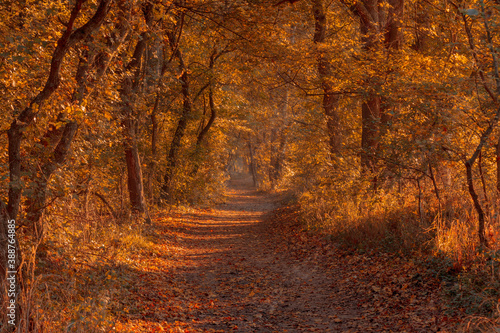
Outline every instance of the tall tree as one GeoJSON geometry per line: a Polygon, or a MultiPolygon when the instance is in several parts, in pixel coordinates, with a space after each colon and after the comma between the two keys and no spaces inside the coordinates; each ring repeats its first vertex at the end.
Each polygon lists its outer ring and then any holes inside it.
{"type": "MultiPolygon", "coordinates": [[[[132,58],[125,67],[125,72],[119,89],[121,102],[120,109],[122,120],[124,138],[123,142],[124,146],[127,171],[127,180],[130,202],[132,211],[139,213],[146,213],[147,217],[146,220],[150,221],[147,205],[144,195],[144,189],[141,162],[137,140],[138,120],[140,116],[136,106],[137,101],[143,83],[142,78],[142,74],[145,69],[145,54],[149,39],[150,32],[147,30],[141,34],[136,42],[132,58]]],[[[151,28],[153,21],[153,3],[148,2],[144,2],[141,7],[147,28],[151,28]]]]}
{"type": "MultiPolygon", "coordinates": [[[[24,132],[33,122],[36,116],[43,111],[43,105],[53,94],[58,88],[61,82],[61,73],[65,58],[69,50],[90,36],[100,28],[109,12],[112,0],[102,0],[91,18],[79,28],[75,29],[76,21],[82,18],[82,8],[87,0],[77,0],[72,9],[64,31],[58,40],[57,45],[52,55],[49,75],[42,89],[29,103],[12,122],[8,131],[9,170],[10,176],[8,203],[6,210],[1,204],[0,224],[2,225],[0,239],[0,248],[7,249],[7,220],[18,220],[20,206],[22,198],[23,185],[21,169],[23,161],[21,154],[21,147],[24,136],[24,132]]],[[[69,122],[65,127],[61,138],[54,151],[53,157],[48,164],[44,165],[43,174],[48,177],[58,165],[64,161],[71,141],[76,131],[76,123],[69,122]]],[[[21,281],[19,267],[22,253],[17,239],[15,243],[16,260],[14,269],[7,264],[6,258],[1,258],[2,272],[9,270],[17,272],[17,281],[21,281]]],[[[18,302],[16,302],[16,323],[18,323],[21,313],[18,302]]],[[[18,297],[21,285],[17,283],[16,297],[18,297]]]]}
{"type": "MultiPolygon", "coordinates": [[[[52,154],[48,155],[40,164],[41,166],[39,171],[35,170],[31,172],[34,174],[31,189],[32,195],[27,199],[26,218],[29,225],[33,227],[38,239],[42,238],[44,228],[40,221],[46,205],[47,191],[48,184],[52,175],[66,160],[79,125],[77,121],[67,119],[68,115],[63,112],[57,116],[57,120],[53,123],[64,123],[64,126],[58,127],[52,124],[43,136],[41,143],[44,150],[49,149],[53,149],[52,154]]],[[[95,38],[88,38],[83,49],[75,75],[76,86],[71,96],[69,103],[69,109],[85,107],[82,104],[92,90],[106,74],[107,69],[117,50],[123,43],[129,31],[124,22],[119,22],[116,26],[117,30],[113,32],[113,36],[107,44],[105,50],[99,50],[93,43],[95,38]]],[[[41,157],[45,154],[40,153],[41,157]]]]}
{"type": "Polygon", "coordinates": [[[16,219],[18,215],[22,192],[21,167],[22,160],[21,155],[21,145],[23,137],[23,132],[32,122],[44,103],[56,90],[59,87],[61,80],[60,74],[64,59],[69,50],[95,31],[101,26],[110,8],[111,0],[104,0],[100,1],[99,6],[91,19],[78,29],[73,30],[76,21],[79,16],[82,7],[86,0],[78,0],[74,6],[64,32],[58,41],[52,57],[49,75],[43,88],[29,104],[16,118],[11,125],[8,132],[9,142],[9,167],[10,173],[9,196],[9,201],[7,207],[10,218],[16,219]]]}
{"type": "MultiPolygon", "coordinates": [[[[349,5],[352,11],[359,17],[362,47],[365,52],[367,59],[371,59],[373,66],[390,67],[391,57],[383,57],[387,64],[380,63],[379,53],[393,53],[400,48],[402,41],[402,34],[401,29],[403,17],[404,0],[392,0],[380,2],[376,0],[362,0],[349,5]]],[[[368,86],[362,106],[362,114],[361,165],[364,170],[376,171],[377,152],[383,129],[387,124],[390,118],[384,98],[380,92],[384,77],[383,75],[369,77],[366,82],[368,86]]]]}
{"type": "Polygon", "coordinates": [[[189,120],[192,116],[192,103],[190,93],[190,77],[188,68],[183,56],[180,45],[180,38],[183,26],[184,14],[182,12],[181,18],[177,26],[180,30],[177,37],[175,29],[171,31],[167,32],[170,47],[174,56],[178,61],[178,68],[180,73],[179,78],[181,86],[182,100],[182,112],[177,124],[176,129],[169,148],[167,156],[166,170],[164,176],[162,188],[162,197],[167,200],[171,198],[171,191],[174,172],[178,162],[178,157],[181,147],[181,142],[184,136],[187,125],[189,120]]]}
{"type": "Polygon", "coordinates": [[[323,107],[326,117],[327,127],[327,131],[329,138],[329,146],[332,159],[339,154],[341,146],[341,138],[340,117],[338,109],[339,105],[339,95],[335,88],[333,81],[334,79],[332,68],[327,52],[326,44],[327,28],[327,16],[323,0],[313,0],[313,14],[315,22],[315,30],[313,39],[316,49],[315,48],[318,70],[324,95],[323,96],[323,107]]]}

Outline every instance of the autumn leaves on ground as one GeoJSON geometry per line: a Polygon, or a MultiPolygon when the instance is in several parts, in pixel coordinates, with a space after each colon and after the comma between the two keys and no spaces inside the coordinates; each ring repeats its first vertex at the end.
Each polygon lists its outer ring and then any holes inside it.
{"type": "Polygon", "coordinates": [[[307,234],[294,220],[293,211],[280,207],[280,196],[258,193],[250,184],[248,178],[239,178],[231,181],[226,203],[214,209],[197,209],[181,214],[160,213],[153,218],[154,223],[150,230],[153,240],[149,253],[141,253],[126,265],[117,266],[113,271],[116,279],[128,282],[109,296],[115,318],[114,329],[119,332],[444,332],[450,332],[461,319],[445,315],[438,281],[421,277],[414,265],[395,257],[381,254],[370,255],[348,254],[336,248],[335,244],[320,237],[307,234]]]}

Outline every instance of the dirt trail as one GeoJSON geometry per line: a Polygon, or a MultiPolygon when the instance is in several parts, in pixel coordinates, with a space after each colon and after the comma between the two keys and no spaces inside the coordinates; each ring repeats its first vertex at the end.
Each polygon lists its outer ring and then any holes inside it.
{"type": "MultiPolygon", "coordinates": [[[[307,330],[328,331],[337,331],[339,324],[334,321],[341,312],[335,309],[333,281],[331,276],[302,260],[294,260],[283,253],[276,252],[266,215],[276,206],[272,198],[263,196],[250,189],[247,178],[232,182],[228,202],[210,216],[194,215],[188,223],[192,227],[185,230],[185,247],[189,249],[182,259],[185,263],[181,279],[191,288],[197,291],[207,304],[214,303],[213,311],[197,311],[192,314],[198,321],[192,327],[201,330],[252,332],[295,332],[307,330]]],[[[352,312],[350,316],[355,317],[359,314],[352,312]]]]}
{"type": "Polygon", "coordinates": [[[216,209],[204,211],[199,210],[173,218],[177,223],[164,223],[163,248],[169,248],[170,254],[151,259],[143,265],[157,267],[155,271],[140,276],[146,282],[133,294],[147,304],[141,311],[142,315],[130,316],[122,330],[133,325],[135,331],[208,332],[446,332],[445,328],[451,325],[448,318],[441,314],[436,286],[419,286],[412,271],[406,272],[402,263],[392,275],[386,272],[394,266],[393,259],[379,259],[375,265],[369,256],[339,256],[332,245],[276,224],[268,215],[278,204],[275,197],[258,193],[250,187],[249,179],[241,178],[231,182],[227,203],[216,209]],[[153,330],[148,322],[157,324],[153,330]]]}

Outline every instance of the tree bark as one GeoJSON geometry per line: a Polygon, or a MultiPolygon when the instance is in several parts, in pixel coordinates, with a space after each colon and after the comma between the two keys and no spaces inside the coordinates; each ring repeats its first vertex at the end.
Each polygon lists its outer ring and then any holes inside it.
{"type": "Polygon", "coordinates": [[[386,49],[395,51],[400,50],[403,41],[402,38],[402,31],[401,33],[404,4],[404,0],[388,0],[389,7],[388,11],[387,20],[384,39],[386,49]]]}
{"type": "Polygon", "coordinates": [[[178,161],[178,156],[181,146],[181,142],[184,136],[188,121],[192,116],[192,105],[190,95],[190,86],[188,69],[184,61],[182,54],[178,45],[179,41],[175,41],[175,34],[171,31],[168,35],[171,48],[174,53],[173,55],[178,59],[179,63],[181,89],[183,100],[182,114],[179,120],[167,154],[166,171],[165,170],[163,185],[161,191],[161,197],[166,200],[172,200],[172,192],[171,194],[173,177],[178,161]]]}
{"type": "MultiPolygon", "coordinates": [[[[404,0],[388,0],[383,6],[377,0],[363,0],[357,2],[352,9],[355,14],[359,16],[360,20],[360,31],[362,35],[361,41],[364,49],[367,54],[383,49],[388,53],[387,62],[390,66],[391,54],[400,49],[402,41],[401,26],[401,19],[403,15],[404,0]]],[[[377,78],[374,77],[369,79],[368,84],[370,88],[367,99],[362,103],[362,121],[361,164],[362,170],[367,171],[376,172],[377,155],[380,149],[379,143],[382,137],[385,133],[388,125],[392,117],[388,110],[388,104],[385,98],[377,93],[380,89],[381,83],[377,82],[377,78]]],[[[392,72],[391,68],[388,73],[392,72]]]]}
{"type": "Polygon", "coordinates": [[[254,187],[256,187],[258,183],[258,180],[256,166],[256,162],[254,158],[254,152],[251,140],[248,141],[248,146],[250,158],[250,170],[252,175],[253,183],[254,187]]]}
{"type": "MultiPolygon", "coordinates": [[[[402,26],[402,20],[404,12],[404,0],[387,0],[390,6],[388,10],[387,25],[386,23],[384,44],[387,54],[387,61],[390,67],[387,73],[388,78],[390,81],[390,74],[397,71],[397,63],[393,63],[393,55],[401,49],[403,43],[402,26]]],[[[399,107],[398,105],[394,105],[392,114],[390,111],[390,106],[386,97],[382,96],[381,98],[380,113],[380,129],[379,138],[381,139],[389,129],[391,120],[399,107]]]]}
{"type": "Polygon", "coordinates": [[[160,128],[158,119],[158,115],[162,99],[161,88],[162,90],[162,80],[169,64],[173,59],[168,59],[165,55],[166,49],[166,45],[157,38],[152,42],[157,44],[156,46],[150,45],[149,49],[153,51],[150,53],[156,53],[156,57],[152,54],[148,55],[147,64],[148,73],[152,73],[153,79],[148,82],[147,86],[152,88],[154,81],[156,84],[156,94],[154,106],[150,117],[151,123],[151,153],[149,157],[146,182],[147,197],[149,198],[150,202],[154,202],[154,181],[156,177],[158,143],[160,132],[160,128]]]}
{"type": "MultiPolygon", "coordinates": [[[[59,166],[65,162],[66,158],[69,153],[72,141],[78,129],[78,124],[73,121],[69,121],[65,120],[65,115],[62,111],[57,118],[57,122],[66,122],[66,125],[58,128],[52,124],[42,138],[41,142],[45,149],[53,149],[52,154],[43,160],[41,170],[33,170],[34,175],[34,179],[31,186],[33,191],[33,195],[27,199],[26,219],[29,229],[34,232],[36,239],[41,240],[43,236],[43,225],[41,222],[41,218],[46,207],[47,189],[52,174],[56,171],[59,166]]],[[[85,59],[80,59],[76,74],[77,87],[73,93],[71,103],[80,105],[87,91],[87,77],[91,67],[90,63],[94,61],[94,57],[86,53],[85,59]]]]}
{"type": "Polygon", "coordinates": [[[21,174],[21,145],[23,137],[23,132],[31,123],[44,102],[54,93],[59,86],[60,82],[60,71],[66,54],[68,50],[89,36],[101,26],[110,8],[111,0],[101,0],[95,13],[91,19],[81,27],[73,31],[73,27],[83,4],[87,0],[77,0],[73,8],[65,31],[58,41],[52,57],[50,70],[48,78],[42,90],[37,95],[12,123],[8,131],[8,140],[9,166],[10,178],[7,210],[11,219],[16,219],[19,212],[19,208],[23,188],[21,174]]]}
{"type": "Polygon", "coordinates": [[[325,45],[327,26],[327,20],[324,5],[322,0],[313,0],[313,14],[315,21],[315,31],[313,39],[316,49],[316,56],[318,68],[318,72],[323,92],[323,107],[326,118],[329,147],[331,158],[333,158],[339,154],[341,145],[341,134],[340,117],[338,112],[339,96],[335,91],[333,81],[333,72],[328,58],[326,54],[325,45]]]}
{"type": "MultiPolygon", "coordinates": [[[[66,121],[66,126],[59,128],[51,125],[48,130],[44,135],[42,141],[42,145],[48,149],[54,148],[52,155],[43,163],[42,172],[34,171],[35,173],[33,184],[33,197],[28,198],[26,219],[30,228],[34,227],[40,232],[36,232],[37,237],[43,236],[43,227],[40,220],[46,205],[47,190],[48,184],[52,175],[60,165],[64,164],[74,138],[78,128],[78,124],[73,121],[66,121]]],[[[72,105],[81,105],[84,99],[88,94],[90,87],[96,84],[105,74],[114,54],[118,48],[123,42],[128,33],[128,28],[122,24],[118,24],[116,33],[112,43],[108,44],[108,50],[99,52],[94,49],[91,51],[84,51],[84,55],[80,60],[76,74],[76,78],[77,86],[74,91],[70,103],[72,105]],[[96,70],[93,81],[89,79],[92,70],[96,70]]],[[[65,117],[65,113],[59,113],[57,122],[63,122],[65,117]]],[[[88,44],[92,43],[92,39],[88,38],[88,44]]],[[[87,216],[87,205],[85,208],[85,216],[87,216]]],[[[88,49],[92,49],[91,44],[88,49]]]]}
{"type": "Polygon", "coordinates": [[[215,106],[214,97],[214,88],[215,84],[214,79],[214,73],[213,73],[216,61],[224,54],[229,52],[231,52],[227,50],[223,50],[219,52],[215,49],[214,49],[210,56],[208,69],[209,73],[208,72],[209,78],[208,83],[209,99],[210,117],[207,123],[200,132],[197,138],[197,146],[200,146],[202,143],[204,138],[210,129],[214,122],[217,116],[217,111],[215,106]]]}
{"type": "Polygon", "coordinates": [[[496,169],[497,177],[496,181],[497,197],[500,196],[500,138],[499,136],[496,147],[496,169]]]}
{"type": "Polygon", "coordinates": [[[279,160],[277,142],[277,129],[272,127],[270,134],[270,155],[269,178],[271,190],[275,190],[276,186],[279,176],[279,164],[280,164],[279,160]]]}
{"type": "Polygon", "coordinates": [[[127,112],[127,118],[123,121],[124,137],[124,146],[127,171],[127,182],[131,207],[132,211],[140,213],[146,212],[146,203],[144,199],[144,194],[142,174],[141,164],[136,137],[136,121],[127,112]]]}
{"type": "MultiPolygon", "coordinates": [[[[144,56],[149,38],[149,32],[147,31],[142,33],[135,47],[132,59],[126,67],[126,72],[132,74],[126,74],[121,83],[120,91],[122,122],[124,138],[123,142],[127,169],[127,180],[129,196],[131,208],[134,213],[146,213],[146,222],[150,222],[147,206],[144,196],[144,191],[141,162],[139,152],[137,141],[137,115],[134,108],[135,101],[141,84],[141,76],[143,68],[144,56]]],[[[153,4],[147,2],[143,7],[143,11],[146,23],[150,27],[152,23],[153,4]]]]}
{"type": "Polygon", "coordinates": [[[362,139],[361,144],[362,148],[361,159],[361,166],[364,171],[376,172],[375,162],[376,163],[375,155],[379,143],[380,119],[380,97],[376,96],[373,96],[362,104],[362,139]]]}
{"type": "Polygon", "coordinates": [[[181,81],[183,100],[183,110],[174,134],[167,157],[166,169],[162,189],[162,197],[167,200],[171,200],[171,193],[173,176],[178,162],[178,156],[181,146],[181,142],[184,136],[188,121],[191,118],[192,108],[189,92],[189,76],[184,64],[180,51],[178,49],[178,58],[181,64],[183,71],[180,79],[181,81]]]}
{"type": "Polygon", "coordinates": [[[469,193],[473,201],[476,211],[478,215],[478,234],[480,245],[484,247],[488,247],[488,243],[485,234],[485,223],[484,212],[478,198],[478,196],[475,190],[472,175],[472,169],[475,162],[478,158],[487,140],[493,131],[494,127],[497,126],[500,119],[500,107],[498,107],[494,117],[489,123],[489,127],[482,133],[479,143],[471,157],[465,161],[467,181],[469,193]]]}
{"type": "MultiPolygon", "coordinates": [[[[195,153],[197,154],[200,152],[204,139],[214,123],[217,117],[217,110],[215,106],[214,97],[214,86],[215,86],[213,69],[218,58],[230,51],[226,50],[219,51],[218,53],[215,47],[211,54],[209,59],[208,72],[209,78],[207,84],[200,89],[194,100],[203,93],[204,90],[208,88],[209,107],[210,111],[210,117],[206,125],[204,123],[205,109],[204,111],[202,119],[200,126],[201,129],[197,137],[195,149],[195,153]]],[[[198,172],[200,165],[199,159],[195,159],[195,165],[191,174],[194,175],[198,172]]]]}
{"type": "Polygon", "coordinates": [[[473,163],[469,160],[465,163],[466,169],[467,181],[469,193],[473,201],[474,206],[476,211],[478,215],[478,233],[480,244],[486,247],[489,246],[485,234],[485,215],[481,205],[477,194],[475,190],[473,179],[472,169],[473,163]]]}
{"type": "MultiPolygon", "coordinates": [[[[488,122],[489,124],[485,131],[481,135],[479,143],[471,157],[465,161],[468,189],[478,216],[478,234],[480,245],[483,247],[488,247],[488,242],[485,233],[485,223],[484,212],[479,201],[477,193],[475,191],[472,175],[472,169],[488,139],[500,120],[500,107],[497,107],[494,117],[488,122]]],[[[490,49],[492,58],[493,75],[496,85],[496,94],[494,94],[488,85],[485,79],[484,72],[480,69],[478,74],[484,87],[494,102],[497,102],[500,91],[500,80],[498,60],[493,47],[494,44],[487,18],[483,22],[486,32],[486,39],[490,49]]],[[[476,62],[480,63],[475,50],[476,48],[471,30],[466,14],[461,12],[465,30],[468,40],[470,49],[472,50],[473,56],[476,62]]],[[[485,16],[485,11],[484,4],[481,2],[481,10],[484,19],[485,16]]]]}
{"type": "Polygon", "coordinates": [[[488,197],[486,182],[483,171],[482,164],[482,153],[481,151],[478,157],[478,169],[482,186],[483,191],[485,208],[488,216],[490,216],[489,198],[488,197]]]}
{"type": "Polygon", "coordinates": [[[50,159],[44,163],[36,180],[34,191],[34,197],[29,200],[26,218],[30,223],[30,228],[34,228],[36,239],[40,240],[43,236],[44,230],[43,226],[40,222],[41,217],[45,208],[47,192],[46,189],[51,176],[58,167],[65,162],[70,150],[73,139],[76,134],[79,125],[75,121],[70,121],[65,126],[59,142],[54,150],[50,159]]]}
{"type": "MultiPolygon", "coordinates": [[[[0,294],[6,295],[6,298],[15,300],[15,313],[13,329],[18,326],[21,313],[20,302],[21,282],[20,275],[21,277],[20,267],[22,260],[22,255],[17,236],[17,232],[13,236],[9,237],[9,222],[16,227],[18,227],[17,222],[9,217],[7,207],[4,202],[0,199],[0,286],[6,289],[0,291],[0,294]],[[12,295],[11,284],[10,282],[13,282],[13,289],[14,295],[12,295]],[[15,253],[11,253],[13,249],[15,253]]],[[[8,317],[8,321],[13,318],[8,317]]]]}
{"type": "Polygon", "coordinates": [[[196,146],[200,147],[202,143],[204,138],[210,129],[214,122],[217,116],[217,111],[215,107],[213,95],[213,89],[211,83],[209,87],[208,86],[209,92],[209,99],[210,117],[207,123],[202,129],[198,135],[197,137],[196,146]]]}
{"type": "Polygon", "coordinates": [[[111,205],[102,194],[99,193],[94,191],[90,191],[90,194],[92,194],[101,200],[101,201],[107,208],[109,212],[115,220],[119,217],[118,216],[115,211],[111,205]]]}
{"type": "MultiPolygon", "coordinates": [[[[77,0],[71,12],[65,31],[59,39],[52,56],[49,74],[43,88],[13,122],[8,131],[8,148],[10,181],[7,207],[0,201],[0,247],[1,259],[0,277],[4,279],[6,261],[4,257],[6,245],[5,241],[8,237],[8,231],[5,223],[10,219],[16,221],[17,226],[21,224],[17,219],[19,212],[23,187],[21,173],[21,147],[24,131],[32,122],[44,103],[56,91],[60,84],[60,73],[65,56],[70,49],[99,29],[108,13],[113,0],[101,0],[95,13],[83,26],[73,31],[74,25],[83,4],[87,0],[77,0]]],[[[76,130],[76,123],[68,122],[63,131],[63,136],[59,142],[50,160],[42,166],[42,174],[50,174],[54,171],[58,164],[63,162],[67,154],[72,139],[76,130]]],[[[15,261],[16,281],[16,297],[19,296],[21,285],[19,266],[22,258],[22,253],[16,236],[15,245],[16,257],[15,261]]],[[[18,325],[21,310],[17,300],[16,319],[18,325]]],[[[41,198],[36,202],[41,203],[46,194],[42,191],[35,194],[41,198]]]]}
{"type": "Polygon", "coordinates": [[[429,175],[433,184],[434,189],[438,203],[439,209],[440,211],[442,206],[441,201],[440,192],[436,181],[436,177],[434,175],[433,169],[431,164],[429,162],[429,175]]]}
{"type": "Polygon", "coordinates": [[[157,150],[159,131],[159,127],[157,115],[160,99],[160,95],[158,92],[157,94],[154,107],[152,113],[150,117],[152,125],[151,136],[151,154],[149,163],[148,167],[147,180],[147,185],[148,197],[151,202],[154,200],[153,189],[153,184],[155,176],[157,159],[157,150]]]}
{"type": "MultiPolygon", "coordinates": [[[[381,111],[380,108],[381,104],[380,97],[374,91],[378,90],[377,88],[378,84],[374,82],[377,78],[370,78],[368,84],[372,91],[368,93],[368,98],[362,104],[362,115],[361,166],[363,171],[376,172],[376,165],[375,167],[376,160],[375,155],[379,142],[380,120],[381,111]]],[[[362,35],[361,39],[364,51],[368,54],[377,50],[380,46],[379,27],[380,27],[378,2],[373,0],[364,0],[358,4],[358,12],[360,15],[360,30],[362,35]]]]}
{"type": "MultiPolygon", "coordinates": [[[[217,110],[216,112],[213,96],[213,90],[210,82],[209,85],[209,99],[210,117],[206,125],[204,125],[204,120],[203,118],[200,124],[201,129],[197,137],[195,148],[195,154],[200,154],[203,152],[202,148],[203,140],[213,124],[217,116],[217,110]]],[[[201,160],[199,158],[195,158],[194,161],[195,165],[190,175],[196,175],[199,169],[201,164],[201,160]]]]}

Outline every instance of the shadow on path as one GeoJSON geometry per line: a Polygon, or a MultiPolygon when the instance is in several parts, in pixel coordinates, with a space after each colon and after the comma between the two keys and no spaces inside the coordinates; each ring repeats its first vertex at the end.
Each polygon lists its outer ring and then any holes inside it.
{"type": "MultiPolygon", "coordinates": [[[[150,328],[141,330],[141,322],[155,322],[158,331],[183,332],[430,332],[439,331],[431,323],[419,318],[417,311],[414,317],[402,315],[397,318],[389,312],[383,313],[377,311],[377,306],[385,299],[374,297],[369,273],[363,282],[357,275],[370,270],[370,258],[351,260],[351,263],[343,262],[336,257],[314,250],[304,256],[298,256],[288,250],[286,236],[281,233],[281,227],[273,224],[269,213],[278,206],[278,197],[257,192],[252,186],[249,178],[242,177],[231,180],[227,194],[227,202],[216,209],[199,210],[157,222],[161,250],[158,258],[153,258],[143,266],[155,268],[140,275],[147,283],[133,292],[139,304],[136,314],[128,317],[129,331],[133,322],[135,332],[151,332],[150,328]],[[324,266],[321,262],[331,263],[324,266]]],[[[402,310],[394,308],[395,313],[402,310]]]]}

